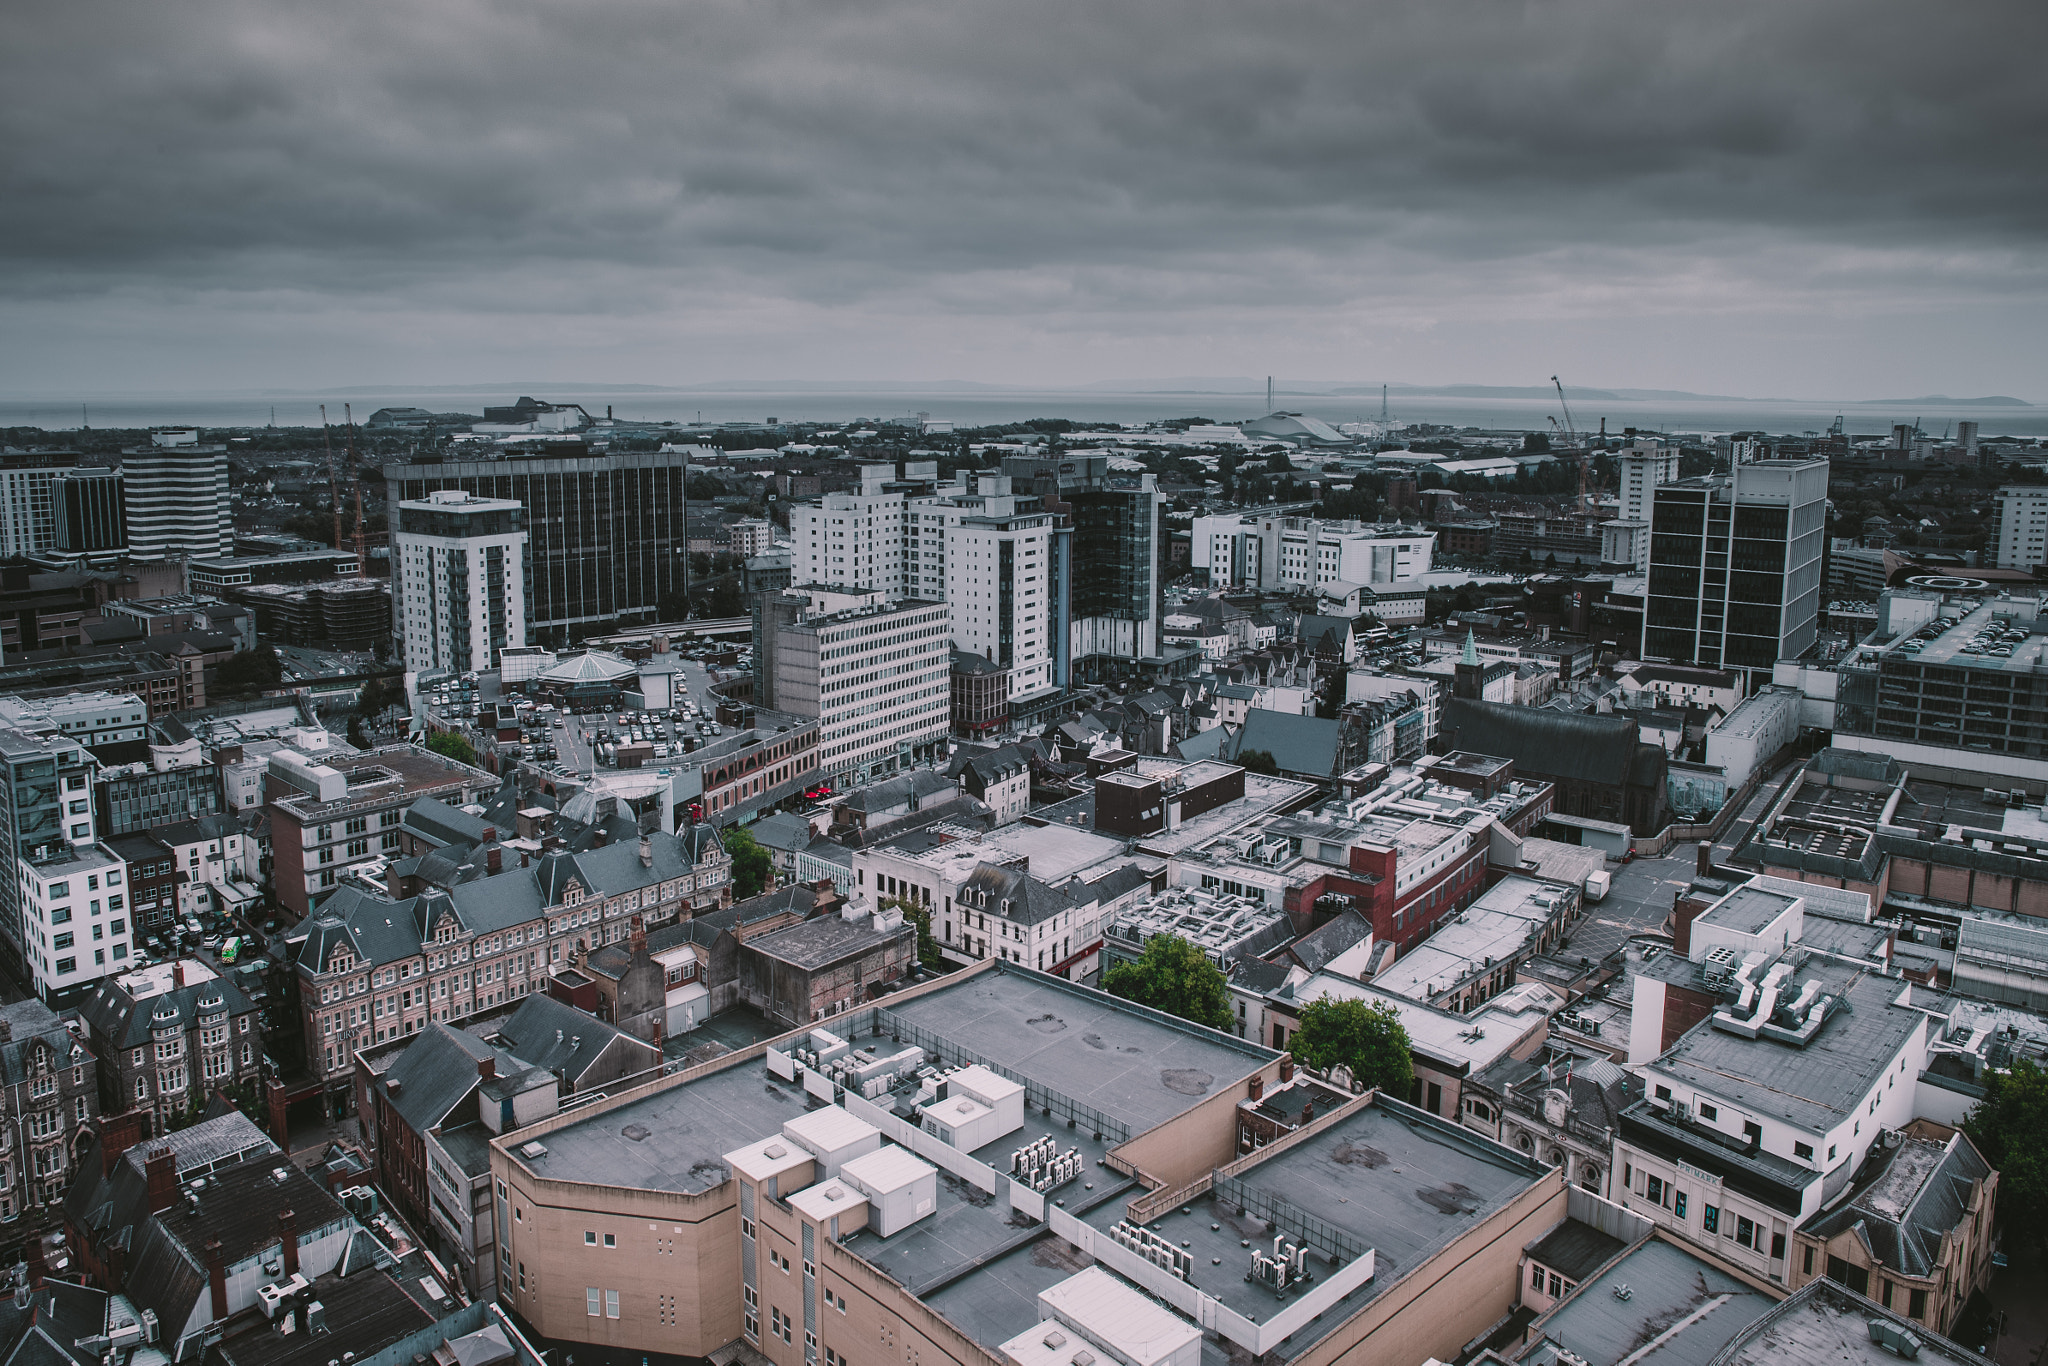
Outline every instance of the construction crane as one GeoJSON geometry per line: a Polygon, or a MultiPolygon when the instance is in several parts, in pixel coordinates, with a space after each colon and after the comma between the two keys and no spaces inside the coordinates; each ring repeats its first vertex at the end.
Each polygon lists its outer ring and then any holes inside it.
{"type": "MultiPolygon", "coordinates": [[[[1558,376],[1552,375],[1552,382],[1558,393],[1564,418],[1561,430],[1577,464],[1578,488],[1576,511],[1583,516],[1589,513],[1588,475],[1590,456],[1572,418],[1563,388],[1558,376]]],[[[1556,419],[1552,418],[1553,426],[1557,426],[1556,419]]]]}
{"type": "Polygon", "coordinates": [[[339,493],[337,472],[324,403],[320,408],[323,431],[323,442],[330,481],[330,502],[333,521],[333,546],[336,551],[342,550],[342,507],[339,493]]]}
{"type": "MultiPolygon", "coordinates": [[[[365,534],[359,464],[353,446],[353,425],[351,405],[345,404],[347,455],[354,502],[355,521],[353,543],[356,559],[356,572],[359,577],[367,575],[365,548],[365,534]]],[[[339,505],[337,501],[337,528],[339,525],[339,505]]],[[[341,548],[337,535],[337,549],[341,548]]]]}

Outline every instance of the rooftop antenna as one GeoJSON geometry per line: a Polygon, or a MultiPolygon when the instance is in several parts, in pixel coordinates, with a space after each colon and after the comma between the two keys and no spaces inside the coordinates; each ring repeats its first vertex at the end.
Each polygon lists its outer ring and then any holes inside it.
{"type": "Polygon", "coordinates": [[[338,479],[324,403],[320,408],[323,430],[323,441],[330,480],[330,499],[333,522],[333,546],[338,552],[342,547],[341,505],[338,489],[338,479]]]}
{"type": "Polygon", "coordinates": [[[1389,418],[1387,397],[1388,391],[1388,386],[1383,383],[1382,390],[1382,408],[1380,418],[1382,425],[1388,424],[1389,418]]]}
{"type": "Polygon", "coordinates": [[[1275,411],[1274,402],[1274,388],[1273,377],[1269,375],[1267,379],[1266,392],[1266,407],[1269,414],[1275,411]]]}
{"type": "Polygon", "coordinates": [[[81,416],[82,430],[89,430],[89,418],[86,405],[81,404],[81,416]]]}

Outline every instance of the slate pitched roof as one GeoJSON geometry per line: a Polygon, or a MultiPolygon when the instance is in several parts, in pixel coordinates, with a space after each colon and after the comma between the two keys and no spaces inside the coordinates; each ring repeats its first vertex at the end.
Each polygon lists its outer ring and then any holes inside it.
{"type": "Polygon", "coordinates": [[[194,1027],[199,1016],[225,1013],[231,1016],[255,1010],[254,1004],[229,978],[222,976],[137,1000],[113,979],[102,979],[81,1002],[78,1009],[94,1035],[121,1049],[147,1045],[153,1030],[171,1028],[187,1031],[194,1027]]]}
{"type": "Polygon", "coordinates": [[[1341,723],[1333,719],[1291,715],[1263,709],[1253,709],[1229,747],[1231,758],[1247,750],[1271,753],[1280,771],[1331,776],[1337,769],[1341,723]]]}
{"type": "Polygon", "coordinates": [[[1639,761],[1637,723],[1631,719],[1570,713],[1453,697],[1445,701],[1441,732],[1449,748],[1513,759],[1520,771],[1549,778],[1573,779],[1617,786],[1628,784],[1639,761]]]}
{"type": "Polygon", "coordinates": [[[1353,909],[1347,908],[1327,923],[1300,938],[1285,951],[1286,955],[1311,972],[1319,971],[1331,960],[1370,937],[1373,931],[1371,923],[1353,909]]]}
{"type": "Polygon", "coordinates": [[[1082,905],[1093,896],[1079,899],[1069,890],[1075,884],[1069,883],[1066,888],[1056,888],[1023,872],[983,863],[961,884],[960,903],[1003,915],[1013,923],[1035,924],[1082,905]]]}
{"type": "Polygon", "coordinates": [[[52,1053],[54,1066],[74,1065],[85,1060],[86,1050],[57,1016],[41,1000],[31,997],[0,1007],[0,1019],[10,1026],[11,1038],[0,1046],[0,1083],[11,1086],[26,1080],[31,1071],[30,1058],[37,1048],[48,1048],[52,1053]]]}
{"type": "Polygon", "coordinates": [[[1931,1277],[1939,1263],[1942,1239],[1966,1218],[1972,1185],[1989,1177],[1990,1167],[1965,1134],[1957,1133],[1946,1144],[1894,1133],[1870,1150],[1848,1201],[1810,1221],[1804,1231],[1827,1240],[1853,1227],[1879,1264],[1913,1277],[1931,1277]]]}
{"type": "Polygon", "coordinates": [[[575,1086],[585,1071],[623,1031],[579,1009],[544,995],[529,995],[499,1028],[497,1042],[514,1052],[529,1065],[545,1069],[575,1086]]]}

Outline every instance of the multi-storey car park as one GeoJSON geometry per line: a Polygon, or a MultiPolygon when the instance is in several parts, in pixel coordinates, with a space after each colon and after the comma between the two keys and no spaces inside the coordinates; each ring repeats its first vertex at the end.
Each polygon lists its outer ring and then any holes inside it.
{"type": "Polygon", "coordinates": [[[500,1297],[526,1326],[582,1361],[663,1363],[743,1352],[785,1366],[1089,1361],[1326,1363],[1351,1354],[1398,1361],[1450,1356],[1504,1317],[1514,1301],[1522,1250],[1566,1217],[1562,1175],[1454,1124],[1374,1093],[1351,1097],[1298,1076],[1286,1055],[1015,966],[990,963],[676,1075],[492,1141],[500,1297]],[[1173,1352],[1130,1356],[1135,1315],[1173,1352]]]}

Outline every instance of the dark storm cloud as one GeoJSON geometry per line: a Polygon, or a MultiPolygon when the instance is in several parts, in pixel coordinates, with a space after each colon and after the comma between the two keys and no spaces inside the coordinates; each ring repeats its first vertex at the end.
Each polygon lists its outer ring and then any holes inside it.
{"type": "Polygon", "coordinates": [[[1046,319],[1315,301],[1372,290],[1589,297],[1616,283],[1710,300],[1823,288],[1852,301],[1887,291],[2038,289],[2048,182],[2038,171],[2048,129],[2048,13],[2040,5],[1887,3],[1247,3],[1243,0],[379,0],[344,5],[215,0],[138,4],[33,0],[0,47],[0,290],[43,301],[296,292],[303,306],[562,310],[664,308],[673,295],[834,308],[890,297],[904,313],[1032,313],[1046,319]]]}

